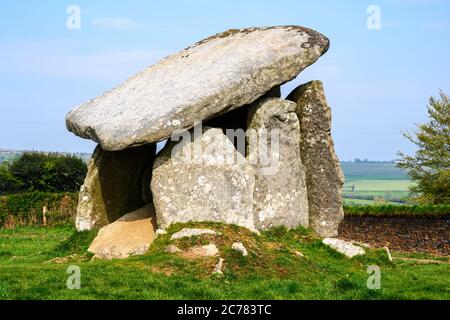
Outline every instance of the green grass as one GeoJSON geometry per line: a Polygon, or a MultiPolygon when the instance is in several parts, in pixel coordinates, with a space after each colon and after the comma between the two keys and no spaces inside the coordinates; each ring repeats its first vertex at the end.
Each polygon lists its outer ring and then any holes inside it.
{"type": "Polygon", "coordinates": [[[351,205],[344,207],[345,215],[348,216],[380,217],[401,218],[411,218],[434,219],[448,219],[450,216],[450,205],[407,205],[399,206],[401,205],[381,204],[376,206],[372,205],[364,205],[362,204],[357,206],[351,205]]]}
{"type": "Polygon", "coordinates": [[[356,191],[378,191],[382,192],[393,191],[401,191],[406,192],[411,184],[411,181],[407,179],[401,180],[395,180],[373,179],[366,179],[362,180],[357,180],[347,181],[344,186],[344,189],[347,191],[353,184],[356,191]]]}
{"type": "Polygon", "coordinates": [[[383,198],[387,203],[392,205],[405,203],[411,196],[409,189],[412,183],[404,171],[398,168],[392,163],[386,163],[362,162],[358,163],[352,162],[340,162],[345,175],[344,196],[346,205],[377,205],[379,203],[371,201],[377,198],[383,198]]]}
{"type": "Polygon", "coordinates": [[[94,232],[78,234],[70,227],[34,228],[29,227],[10,230],[0,230],[0,299],[450,299],[450,270],[448,264],[419,264],[409,261],[388,261],[385,252],[378,250],[369,250],[367,256],[348,259],[324,246],[304,228],[288,231],[282,228],[275,228],[258,236],[244,229],[232,226],[195,223],[188,226],[206,226],[220,231],[223,235],[200,237],[188,240],[178,240],[174,243],[182,248],[214,241],[219,248],[221,256],[225,259],[224,276],[211,275],[218,258],[196,259],[164,253],[164,248],[170,241],[170,234],[187,225],[175,225],[168,230],[169,234],[162,236],[155,241],[146,255],[118,261],[107,261],[91,260],[86,250],[95,235],[94,232]],[[381,290],[370,290],[366,288],[367,275],[366,270],[369,265],[380,265],[382,274],[381,290]],[[71,265],[78,265],[81,269],[81,290],[66,289],[67,268],[71,265]],[[245,258],[229,248],[236,239],[242,241],[249,251],[249,256],[245,258]],[[60,263],[48,262],[55,257],[68,257],[60,263]],[[307,258],[301,258],[294,255],[295,250],[302,252],[307,258]]]}
{"type": "Polygon", "coordinates": [[[347,206],[376,206],[389,204],[390,205],[403,205],[399,203],[386,201],[386,203],[378,203],[374,200],[357,199],[349,198],[344,198],[344,205],[347,206]]]}
{"type": "Polygon", "coordinates": [[[380,204],[372,200],[383,198],[387,204],[392,204],[392,205],[405,203],[410,196],[408,189],[412,183],[410,180],[404,180],[366,179],[360,180],[346,181],[343,191],[344,201],[345,205],[376,205],[380,204]]]}

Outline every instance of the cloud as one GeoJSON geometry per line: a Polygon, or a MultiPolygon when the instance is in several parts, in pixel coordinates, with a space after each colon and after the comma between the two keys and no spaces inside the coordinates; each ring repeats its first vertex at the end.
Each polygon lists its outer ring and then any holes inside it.
{"type": "Polygon", "coordinates": [[[103,17],[99,18],[96,18],[92,20],[91,21],[91,25],[95,27],[104,28],[102,29],[122,30],[145,29],[146,27],[145,25],[138,22],[134,20],[126,18],[112,17],[103,17]]]}

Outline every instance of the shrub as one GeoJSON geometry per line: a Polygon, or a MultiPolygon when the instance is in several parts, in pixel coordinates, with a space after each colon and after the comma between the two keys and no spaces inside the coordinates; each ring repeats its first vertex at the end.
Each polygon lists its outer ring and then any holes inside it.
{"type": "Polygon", "coordinates": [[[13,227],[19,225],[42,224],[42,210],[45,205],[48,209],[46,216],[48,225],[55,225],[59,224],[72,223],[75,217],[78,197],[77,193],[55,193],[34,192],[30,193],[14,194],[0,197],[0,227],[13,227]]]}
{"type": "Polygon", "coordinates": [[[0,194],[8,194],[20,192],[31,192],[35,191],[48,192],[77,192],[82,184],[87,172],[87,166],[82,160],[72,155],[50,154],[33,152],[29,153],[25,153],[19,158],[15,160],[11,163],[2,165],[0,172],[0,194]]]}
{"type": "Polygon", "coordinates": [[[9,191],[7,192],[14,193],[18,192],[23,188],[23,184],[20,180],[13,176],[9,170],[9,166],[6,162],[1,164],[0,165],[0,194],[2,194],[2,192],[9,191]]]}
{"type": "Polygon", "coordinates": [[[378,217],[421,218],[446,218],[450,217],[450,205],[403,205],[405,206],[397,205],[381,205],[377,206],[344,206],[345,216],[357,216],[378,217]]]}

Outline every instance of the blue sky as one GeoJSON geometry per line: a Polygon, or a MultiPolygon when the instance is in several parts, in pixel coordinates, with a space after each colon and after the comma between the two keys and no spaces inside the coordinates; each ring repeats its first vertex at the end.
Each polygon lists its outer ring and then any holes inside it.
{"type": "Polygon", "coordinates": [[[331,39],[331,47],[328,53],[283,88],[284,95],[299,84],[315,79],[322,79],[333,113],[333,135],[340,160],[359,158],[383,160],[395,159],[397,150],[413,152],[414,148],[401,136],[401,131],[414,128],[414,124],[426,121],[426,104],[430,95],[437,95],[439,88],[450,93],[450,1],[440,0],[302,1],[218,1],[214,0],[144,1],[133,0],[125,1],[57,1],[18,0],[1,2],[0,14],[0,148],[79,152],[92,152],[95,143],[76,137],[65,130],[64,115],[74,107],[101,94],[148,65],[195,42],[212,34],[231,28],[292,24],[306,26],[317,30],[331,39]],[[70,30],[66,27],[67,7],[72,4],[81,8],[81,30],[70,30]],[[381,14],[381,30],[367,29],[368,5],[379,6],[381,14]]]}

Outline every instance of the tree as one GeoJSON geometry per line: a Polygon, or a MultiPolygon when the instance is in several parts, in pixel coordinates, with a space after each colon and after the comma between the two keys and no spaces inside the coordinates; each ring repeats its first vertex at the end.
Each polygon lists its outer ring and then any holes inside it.
{"type": "Polygon", "coordinates": [[[417,131],[410,133],[403,133],[406,138],[418,147],[414,156],[406,155],[402,152],[397,153],[402,158],[398,161],[397,166],[407,170],[410,177],[415,183],[410,189],[411,192],[419,195],[417,199],[420,203],[443,204],[450,204],[450,97],[441,90],[438,99],[431,97],[427,108],[429,120],[428,123],[417,125],[417,131]]]}
{"type": "Polygon", "coordinates": [[[40,191],[47,192],[74,192],[78,191],[83,181],[87,171],[87,166],[82,160],[72,155],[51,154],[32,152],[22,154],[20,158],[14,160],[11,164],[3,165],[0,171],[0,193],[10,193],[40,191]]]}
{"type": "Polygon", "coordinates": [[[16,193],[20,191],[23,187],[23,185],[20,180],[14,177],[9,170],[8,162],[4,161],[6,162],[1,163],[0,166],[0,195],[7,193],[16,193]]]}

